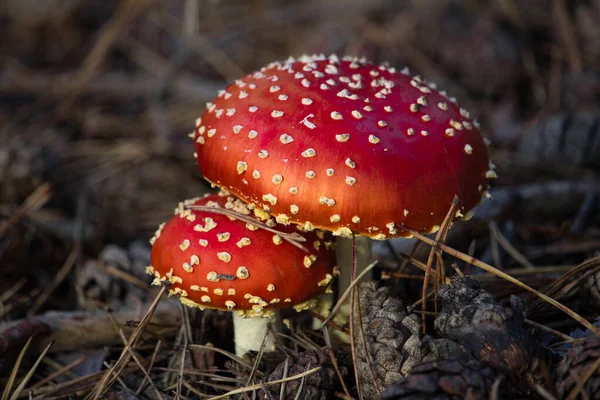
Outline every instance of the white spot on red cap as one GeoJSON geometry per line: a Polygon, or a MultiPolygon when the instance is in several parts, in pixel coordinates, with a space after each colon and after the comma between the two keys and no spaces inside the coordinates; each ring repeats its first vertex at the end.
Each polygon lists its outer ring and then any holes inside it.
{"type": "Polygon", "coordinates": [[[332,119],[337,120],[342,120],[343,118],[342,114],[341,113],[337,111],[334,111],[330,113],[332,119]]]}
{"type": "Polygon", "coordinates": [[[376,136],[371,134],[368,138],[369,142],[373,144],[376,144],[380,142],[380,139],[376,136]]]}
{"type": "Polygon", "coordinates": [[[237,243],[236,241],[236,245],[240,248],[247,246],[251,244],[251,239],[246,237],[242,237],[237,243]]]}
{"type": "Polygon", "coordinates": [[[288,144],[294,141],[293,137],[288,134],[284,134],[280,135],[280,142],[284,144],[288,144]]]}
{"type": "Polygon", "coordinates": [[[228,263],[231,261],[231,255],[227,252],[218,252],[217,255],[218,259],[222,261],[228,263]]]}
{"type": "Polygon", "coordinates": [[[243,161],[238,161],[237,164],[236,169],[238,174],[240,174],[244,173],[247,169],[247,163],[243,161]]]}
{"type": "Polygon", "coordinates": [[[249,273],[248,269],[244,266],[240,266],[236,271],[236,276],[240,279],[246,279],[249,277],[249,273]]]}
{"type": "Polygon", "coordinates": [[[310,158],[316,156],[316,152],[313,148],[309,148],[307,149],[301,153],[303,157],[308,158],[310,158]]]}
{"type": "Polygon", "coordinates": [[[336,134],[336,140],[339,142],[345,142],[349,140],[350,136],[350,134],[349,133],[345,133],[343,134],[336,134]]]}
{"type": "Polygon", "coordinates": [[[276,185],[280,185],[283,180],[283,176],[280,174],[274,174],[272,178],[272,183],[276,185]]]}
{"type": "Polygon", "coordinates": [[[321,196],[319,199],[319,203],[331,207],[335,205],[336,203],[335,199],[325,196],[321,196]]]}
{"type": "Polygon", "coordinates": [[[310,118],[314,117],[314,114],[310,114],[305,117],[304,118],[301,122],[302,123],[307,127],[310,129],[315,129],[316,127],[316,125],[312,122],[307,119],[310,118]]]}
{"type": "Polygon", "coordinates": [[[190,240],[186,239],[182,241],[182,242],[179,246],[182,251],[183,251],[187,250],[190,246],[190,240]]]}
{"type": "Polygon", "coordinates": [[[217,238],[219,242],[224,242],[228,240],[231,236],[232,235],[228,232],[223,232],[221,233],[217,233],[217,238]]]}
{"type": "Polygon", "coordinates": [[[259,157],[263,159],[267,158],[269,155],[268,151],[263,149],[258,152],[258,157],[259,157]]]}
{"type": "Polygon", "coordinates": [[[265,201],[269,202],[273,206],[277,204],[277,197],[270,193],[266,194],[265,193],[262,197],[263,201],[265,201]]]}

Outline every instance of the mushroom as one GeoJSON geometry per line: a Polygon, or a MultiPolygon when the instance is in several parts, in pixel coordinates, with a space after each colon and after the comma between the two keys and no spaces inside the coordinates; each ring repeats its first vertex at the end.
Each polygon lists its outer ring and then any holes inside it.
{"type": "Polygon", "coordinates": [[[299,224],[303,230],[323,229],[345,238],[355,234],[378,240],[410,236],[401,226],[424,234],[438,230],[455,196],[460,198],[455,219],[469,216],[469,212],[487,195],[487,179],[495,177],[478,123],[447,94],[405,69],[398,71],[385,64],[377,65],[358,58],[314,55],[269,64],[260,70],[236,81],[220,92],[197,121],[194,137],[198,165],[207,181],[274,215],[278,222],[299,224]]]}
{"type": "MultiPolygon", "coordinates": [[[[327,291],[336,272],[334,247],[323,232],[317,231],[303,234],[308,252],[283,239],[280,235],[258,227],[260,219],[251,216],[252,212],[247,204],[231,196],[222,193],[180,203],[173,218],[165,224],[161,225],[152,240],[151,264],[146,272],[154,276],[153,284],[158,285],[168,282],[170,295],[177,295],[183,304],[201,309],[209,308],[234,311],[234,322],[236,353],[241,355],[248,350],[258,350],[275,309],[283,307],[295,307],[298,311],[311,305],[312,298],[327,291]],[[257,221],[257,225],[225,215],[206,211],[190,210],[187,206],[205,206],[223,210],[231,210],[257,221]]],[[[281,232],[294,232],[294,228],[277,225],[274,220],[257,209],[255,214],[266,219],[266,224],[281,232]]]]}

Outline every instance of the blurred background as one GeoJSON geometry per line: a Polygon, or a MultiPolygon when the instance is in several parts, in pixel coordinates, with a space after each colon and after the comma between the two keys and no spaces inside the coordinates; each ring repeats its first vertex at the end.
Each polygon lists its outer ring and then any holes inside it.
{"type": "MultiPolygon", "coordinates": [[[[529,284],[540,287],[600,250],[599,176],[600,170],[600,0],[256,0],[0,0],[0,321],[11,321],[47,310],[72,310],[140,301],[146,293],[143,267],[148,261],[148,241],[159,223],[169,218],[177,202],[209,191],[193,159],[188,133],[218,89],[272,61],[309,53],[356,55],[400,68],[406,66],[446,90],[481,121],[499,177],[493,184],[494,202],[486,202],[473,220],[451,231],[449,244],[502,268],[546,267],[541,274],[523,275],[529,284]]],[[[395,262],[390,247],[379,246],[380,273],[395,262]]],[[[488,285],[494,294],[507,299],[511,292],[498,283],[488,285]]]]}

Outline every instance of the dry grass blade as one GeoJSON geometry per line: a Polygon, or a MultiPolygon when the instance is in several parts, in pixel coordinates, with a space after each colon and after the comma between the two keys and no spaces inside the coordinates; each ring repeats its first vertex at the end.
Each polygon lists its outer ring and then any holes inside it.
{"type": "Polygon", "coordinates": [[[51,185],[47,183],[43,183],[34,190],[25,200],[22,205],[17,208],[13,215],[0,223],[0,237],[2,237],[11,226],[22,216],[39,209],[45,205],[50,199],[52,195],[51,185]]]}
{"type": "Polygon", "coordinates": [[[203,345],[195,344],[189,344],[187,349],[194,350],[208,350],[216,352],[226,356],[227,357],[248,369],[248,370],[252,370],[253,366],[247,363],[240,357],[234,354],[222,349],[212,346],[203,345]]]}
{"type": "Polygon", "coordinates": [[[334,317],[337,312],[351,293],[352,290],[369,271],[377,265],[378,261],[375,261],[370,264],[354,279],[346,290],[340,298],[329,314],[322,323],[321,328],[328,324],[330,320],[334,317]]]}
{"type": "Polygon", "coordinates": [[[223,215],[237,219],[244,222],[249,223],[263,229],[278,235],[283,239],[306,252],[308,252],[308,249],[300,243],[306,241],[306,239],[297,233],[287,233],[276,230],[253,218],[243,214],[227,209],[205,206],[189,205],[184,208],[187,209],[209,212],[223,215]]]}
{"type": "MultiPolygon", "coordinates": [[[[322,328],[323,337],[325,341],[327,351],[343,389],[345,394],[348,398],[352,398],[345,383],[342,375],[331,343],[329,334],[326,326],[322,328]]],[[[284,400],[282,396],[280,400],[284,400]]]]}
{"type": "Polygon", "coordinates": [[[525,318],[525,323],[544,332],[551,334],[563,340],[564,341],[569,343],[574,341],[575,339],[559,331],[557,331],[553,329],[542,324],[540,324],[534,321],[525,318]]]}
{"type": "Polygon", "coordinates": [[[594,363],[586,372],[582,378],[577,380],[577,384],[575,388],[571,392],[566,400],[575,400],[579,394],[583,395],[582,389],[585,384],[591,377],[600,367],[600,356],[594,363]]]}
{"type": "MultiPolygon", "coordinates": [[[[306,376],[303,376],[300,383],[298,390],[294,399],[295,400],[299,400],[304,387],[305,381],[306,376]]],[[[310,367],[310,361],[305,369],[305,373],[310,367]]]]}
{"type": "Polygon", "coordinates": [[[581,54],[578,45],[577,35],[574,29],[574,25],[569,15],[568,5],[566,0],[553,0],[552,4],[554,13],[554,17],[558,26],[557,30],[563,42],[568,58],[571,70],[576,73],[580,73],[583,67],[583,63],[581,54]]]}
{"type": "MultiPolygon", "coordinates": [[[[561,296],[561,291],[565,288],[576,283],[579,279],[575,278],[578,274],[584,277],[588,274],[595,273],[600,267],[600,255],[586,260],[576,267],[571,269],[551,284],[540,291],[549,296],[560,298],[561,296]]],[[[540,304],[538,300],[529,305],[528,310],[528,314],[529,314],[537,310],[540,304]]]]}
{"type": "Polygon", "coordinates": [[[54,343],[55,342],[50,342],[43,351],[38,358],[34,364],[18,386],[13,394],[10,398],[10,400],[17,400],[20,394],[29,381],[33,375],[35,371],[54,343]]]}
{"type": "Polygon", "coordinates": [[[94,74],[99,68],[103,62],[106,55],[124,29],[133,28],[132,20],[134,19],[152,3],[148,0],[128,0],[121,3],[113,18],[106,23],[103,28],[98,40],[86,58],[75,80],[70,92],[61,105],[61,109],[63,113],[67,111],[88,81],[90,81],[94,74]]]}
{"type": "Polygon", "coordinates": [[[537,393],[543,398],[547,400],[557,400],[549,391],[544,388],[539,384],[535,384],[534,387],[537,393]]]}
{"type": "MultiPolygon", "coordinates": [[[[432,271],[434,259],[436,258],[436,247],[432,245],[426,266],[424,279],[422,287],[422,326],[423,334],[426,334],[427,290],[429,285],[429,279],[432,271]]],[[[459,201],[458,196],[454,196],[449,210],[436,236],[436,241],[440,241],[444,239],[457,209],[459,201]]],[[[444,279],[444,272],[442,267],[437,270],[437,276],[436,283],[444,279]]],[[[437,290],[434,288],[434,292],[437,299],[437,290]]],[[[438,284],[434,286],[437,288],[438,284]]]]}
{"type": "MultiPolygon", "coordinates": [[[[381,395],[382,391],[379,385],[377,378],[369,352],[366,341],[361,311],[360,300],[359,285],[355,289],[354,298],[355,310],[356,310],[359,329],[359,337],[361,341],[361,345],[363,346],[366,360],[372,377],[375,388],[379,396],[381,395]]],[[[354,313],[354,307],[353,310],[354,313]]]]}
{"type": "MultiPolygon", "coordinates": [[[[148,374],[150,374],[151,373],[155,363],[156,359],[156,358],[161,347],[162,341],[158,340],[152,355],[149,366],[148,367],[148,374]]],[[[145,375],[138,387],[138,388],[134,394],[139,395],[143,389],[148,379],[145,375]]]]}
{"type": "Polygon", "coordinates": [[[14,365],[12,370],[1,398],[0,400],[8,400],[10,392],[11,391],[17,376],[18,370],[28,349],[32,342],[33,336],[31,336],[26,343],[20,353],[14,365]]]}
{"type": "MultiPolygon", "coordinates": [[[[63,375],[68,375],[72,369],[88,360],[88,357],[82,357],[70,363],[59,369],[53,373],[42,379],[33,385],[29,387],[29,391],[30,390],[40,387],[63,375]]],[[[47,363],[49,359],[45,359],[44,362],[47,363]]],[[[75,374],[71,373],[72,376],[78,376],[75,374]]]]}
{"type": "MultiPolygon", "coordinates": [[[[256,390],[261,389],[261,384],[256,384],[254,385],[248,386],[236,389],[231,391],[224,394],[209,398],[208,400],[218,400],[227,398],[235,394],[240,394],[256,390]]],[[[284,379],[276,380],[264,383],[265,386],[271,386],[276,385],[305,377],[321,370],[321,367],[317,367],[307,371],[284,379]]]]}
{"type": "MultiPolygon", "coordinates": [[[[288,377],[289,367],[289,357],[286,357],[284,365],[284,368],[282,378],[284,379],[288,377]]],[[[281,385],[280,390],[280,394],[279,398],[280,400],[284,400],[285,396],[286,381],[281,385]]]]}
{"type": "MultiPolygon", "coordinates": [[[[186,38],[185,44],[197,53],[228,81],[232,81],[237,78],[241,77],[245,75],[244,71],[224,52],[213,45],[209,39],[201,35],[196,31],[192,38],[186,38]]],[[[168,13],[162,13],[159,15],[150,15],[151,20],[176,35],[181,26],[181,21],[168,13]]]]}
{"type": "MultiPolygon", "coordinates": [[[[131,356],[144,375],[144,379],[148,380],[156,393],[157,399],[163,400],[162,395],[158,389],[150,376],[148,371],[144,367],[141,361],[133,349],[130,346],[128,349],[131,356]]],[[[122,329],[117,329],[120,335],[124,344],[127,345],[127,339],[122,329]]]]}
{"type": "Polygon", "coordinates": [[[272,334],[270,329],[267,329],[267,330],[263,336],[263,337],[259,351],[252,369],[250,373],[246,382],[246,386],[250,384],[254,379],[254,377],[257,371],[258,371],[258,367],[262,358],[264,354],[266,344],[269,336],[272,334]]]}
{"type": "Polygon", "coordinates": [[[50,284],[44,287],[44,289],[38,297],[32,307],[28,311],[27,316],[31,317],[36,314],[38,310],[42,307],[53,292],[64,280],[68,276],[76,262],[79,254],[79,246],[75,245],[71,251],[67,259],[55,276],[50,284]]]}
{"type": "Polygon", "coordinates": [[[534,289],[515,278],[503,272],[488,264],[467,255],[448,246],[426,237],[415,231],[401,226],[400,228],[412,234],[419,239],[432,246],[436,246],[448,254],[474,266],[484,270],[510,282],[540,298],[568,315],[595,334],[600,337],[600,330],[580,315],[552,298],[534,289]]]}
{"type": "Polygon", "coordinates": [[[496,223],[492,221],[490,223],[490,227],[497,242],[502,246],[505,251],[511,255],[511,257],[525,268],[532,269],[534,268],[534,265],[520,252],[516,249],[502,233],[499,229],[496,223]]]}
{"type": "Polygon", "coordinates": [[[112,383],[126,365],[130,357],[129,348],[135,346],[145,327],[150,320],[157,306],[168,287],[165,284],[161,289],[146,314],[140,322],[135,330],[132,334],[127,344],[124,348],[118,360],[105,374],[102,380],[98,384],[96,388],[88,398],[94,399],[103,394],[103,393],[112,383]]]}
{"type": "MultiPolygon", "coordinates": [[[[347,291],[350,291],[352,297],[351,299],[349,321],[350,341],[354,372],[355,373],[356,389],[360,400],[364,399],[361,391],[359,378],[355,338],[354,321],[356,290],[356,285],[352,283],[359,281],[356,279],[357,263],[356,235],[352,235],[352,250],[353,254],[352,261],[351,284],[347,291]]],[[[364,351],[367,351],[366,347],[364,351]]]]}
{"type": "MultiPolygon", "coordinates": [[[[0,296],[0,309],[2,306],[2,304],[12,298],[14,294],[15,294],[27,283],[27,279],[25,278],[21,278],[20,280],[15,283],[12,287],[1,295],[0,296]]],[[[0,316],[1,318],[1,313],[0,316]]]]}

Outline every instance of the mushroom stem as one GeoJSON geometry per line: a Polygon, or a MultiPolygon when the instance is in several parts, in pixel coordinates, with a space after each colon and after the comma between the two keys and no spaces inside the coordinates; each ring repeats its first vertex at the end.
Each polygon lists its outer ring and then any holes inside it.
{"type": "MultiPolygon", "coordinates": [[[[336,252],[337,264],[340,268],[340,274],[338,278],[338,299],[344,294],[352,282],[353,245],[352,238],[340,237],[336,237],[336,252]]],[[[372,242],[369,237],[361,236],[355,236],[357,253],[356,268],[357,277],[369,266],[372,261],[372,242]]],[[[333,305],[333,299],[331,295],[322,295],[322,310],[325,315],[329,314],[333,305]]],[[[346,311],[341,314],[348,315],[349,311],[350,299],[347,299],[342,307],[346,311]]],[[[313,329],[320,329],[322,322],[315,319],[313,322],[313,329]]],[[[368,271],[364,279],[369,281],[372,277],[372,272],[368,271]]],[[[347,340],[343,334],[343,340],[347,340]]]]}
{"type": "MultiPolygon", "coordinates": [[[[336,249],[337,263],[341,270],[339,278],[339,288],[338,292],[340,296],[343,294],[350,285],[352,281],[351,272],[351,268],[353,260],[353,251],[352,238],[338,237],[336,240],[336,249]]],[[[371,240],[369,237],[361,236],[356,236],[357,262],[357,276],[368,267],[372,260],[372,251],[371,240]]],[[[367,280],[371,279],[370,271],[365,279],[367,280]]]]}
{"type": "Polygon", "coordinates": [[[273,317],[266,318],[258,317],[248,317],[240,316],[236,311],[233,314],[235,349],[235,354],[241,357],[249,351],[259,351],[266,335],[268,335],[265,344],[265,351],[273,351],[275,347],[274,335],[269,332],[269,325],[273,331],[280,316],[277,311],[273,317]]]}

